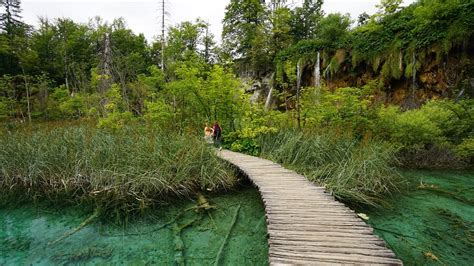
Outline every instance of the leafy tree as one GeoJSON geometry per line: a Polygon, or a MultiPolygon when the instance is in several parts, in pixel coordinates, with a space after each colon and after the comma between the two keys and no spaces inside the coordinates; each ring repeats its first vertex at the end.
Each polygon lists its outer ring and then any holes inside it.
{"type": "Polygon", "coordinates": [[[314,38],[319,21],[323,17],[323,13],[322,8],[323,0],[304,0],[302,6],[298,7],[293,10],[292,21],[292,31],[293,37],[296,42],[301,40],[314,38]]]}
{"type": "Polygon", "coordinates": [[[400,6],[400,4],[404,1],[402,0],[381,0],[380,4],[376,5],[377,8],[379,8],[379,13],[385,15],[389,15],[394,13],[399,10],[400,6]]]}
{"type": "MultiPolygon", "coordinates": [[[[167,63],[167,76],[171,79],[175,79],[176,70],[181,62],[188,61],[193,58],[205,64],[209,64],[214,62],[218,59],[213,35],[209,31],[209,24],[199,19],[194,22],[183,22],[174,27],[170,27],[168,37],[168,42],[165,51],[165,56],[167,63]]],[[[156,51],[156,47],[161,47],[158,41],[154,46],[153,50],[156,51]]]]}
{"type": "Polygon", "coordinates": [[[261,0],[231,0],[229,4],[226,8],[225,16],[223,22],[223,32],[222,36],[223,40],[223,44],[227,51],[235,58],[250,59],[250,55],[252,47],[256,38],[263,37],[258,35],[258,31],[265,22],[266,19],[265,8],[261,0]]]}
{"type": "Polygon", "coordinates": [[[348,42],[350,37],[349,29],[352,22],[348,14],[344,15],[337,13],[330,14],[320,20],[319,26],[315,34],[317,39],[328,47],[334,47],[339,48],[345,46],[346,42],[348,42]]]}
{"type": "Polygon", "coordinates": [[[8,36],[12,37],[15,33],[16,29],[20,27],[23,23],[21,21],[21,0],[0,0],[0,7],[4,7],[4,12],[0,13],[0,29],[5,32],[6,32],[8,36]]]}
{"type": "MultiPolygon", "coordinates": [[[[171,27],[168,31],[168,43],[166,49],[166,58],[172,62],[179,61],[185,59],[188,54],[193,53],[197,54],[200,53],[200,46],[204,45],[203,39],[205,38],[203,35],[204,31],[207,27],[207,24],[203,23],[203,22],[199,20],[195,23],[189,22],[184,22],[180,24],[175,27],[171,27]]],[[[210,40],[206,40],[210,46],[210,40]]]]}
{"type": "Polygon", "coordinates": [[[21,14],[20,16],[21,9],[19,0],[0,0],[0,8],[4,9],[4,11],[0,13],[0,47],[2,47],[0,50],[0,75],[3,74],[17,75],[23,72],[20,63],[20,53],[23,53],[28,35],[30,28],[29,26],[21,22],[21,14]]]}
{"type": "Polygon", "coordinates": [[[271,42],[272,54],[276,55],[279,51],[288,47],[293,43],[292,28],[292,14],[291,10],[287,7],[280,7],[275,9],[272,15],[271,20],[272,26],[271,33],[272,39],[271,37],[271,42]]]}
{"type": "Polygon", "coordinates": [[[87,26],[75,23],[71,20],[67,19],[58,19],[55,26],[59,45],[59,54],[61,58],[60,62],[62,63],[63,82],[70,91],[73,92],[83,91],[88,89],[88,82],[86,82],[88,76],[90,72],[89,70],[93,63],[94,56],[93,43],[91,37],[91,31],[87,26]]]}

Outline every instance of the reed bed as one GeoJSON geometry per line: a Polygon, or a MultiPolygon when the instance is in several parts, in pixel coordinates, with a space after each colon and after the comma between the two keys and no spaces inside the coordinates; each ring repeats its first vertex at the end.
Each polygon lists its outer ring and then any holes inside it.
{"type": "Polygon", "coordinates": [[[289,130],[275,134],[267,135],[261,138],[261,156],[282,164],[304,175],[310,180],[322,185],[335,196],[348,204],[357,205],[363,204],[367,205],[378,206],[385,204],[384,198],[397,191],[406,184],[404,180],[394,167],[396,150],[388,143],[377,141],[361,141],[349,136],[338,136],[328,133],[305,133],[289,130]]]}
{"type": "Polygon", "coordinates": [[[212,149],[206,145],[197,137],[179,135],[168,132],[159,132],[137,126],[130,126],[120,130],[111,131],[97,128],[86,124],[67,126],[41,127],[34,129],[3,130],[0,134],[0,190],[2,199],[17,197],[32,200],[48,200],[54,203],[65,202],[94,204],[104,213],[128,213],[146,209],[171,198],[187,197],[200,190],[216,191],[229,188],[235,184],[236,178],[232,169],[216,157],[212,149]]]}

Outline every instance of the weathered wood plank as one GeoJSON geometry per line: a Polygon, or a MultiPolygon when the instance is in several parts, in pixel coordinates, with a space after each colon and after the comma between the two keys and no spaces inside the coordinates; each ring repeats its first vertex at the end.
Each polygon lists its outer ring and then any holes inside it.
{"type": "Polygon", "coordinates": [[[280,257],[295,258],[310,259],[315,261],[321,261],[340,263],[348,263],[369,264],[376,263],[383,264],[400,265],[401,263],[399,260],[391,258],[386,257],[374,256],[369,256],[353,254],[336,253],[310,252],[294,252],[274,251],[270,251],[270,257],[272,254],[280,257]]]}

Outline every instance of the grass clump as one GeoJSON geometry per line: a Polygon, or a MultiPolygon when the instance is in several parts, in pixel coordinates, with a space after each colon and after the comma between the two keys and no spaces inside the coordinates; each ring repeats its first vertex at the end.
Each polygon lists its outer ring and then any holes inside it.
{"type": "Polygon", "coordinates": [[[114,213],[121,214],[144,210],[169,198],[189,196],[199,190],[216,190],[225,189],[233,185],[236,180],[234,173],[197,137],[158,132],[151,129],[130,126],[117,130],[98,129],[92,126],[82,124],[65,127],[45,127],[21,129],[1,132],[0,139],[0,190],[4,198],[19,196],[32,200],[43,199],[58,203],[65,201],[69,203],[92,203],[104,213],[114,213]]]}
{"type": "Polygon", "coordinates": [[[366,141],[362,142],[348,136],[336,137],[328,133],[310,134],[294,131],[282,131],[276,134],[267,135],[261,139],[262,156],[282,164],[304,175],[310,180],[322,185],[336,197],[350,204],[364,204],[378,206],[385,203],[384,198],[387,194],[397,191],[405,183],[401,176],[391,164],[395,157],[395,150],[387,143],[376,141],[366,141]]]}

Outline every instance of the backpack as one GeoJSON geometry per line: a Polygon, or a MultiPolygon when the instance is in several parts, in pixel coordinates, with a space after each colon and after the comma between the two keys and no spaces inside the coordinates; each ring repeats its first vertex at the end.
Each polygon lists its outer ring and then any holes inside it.
{"type": "Polygon", "coordinates": [[[220,138],[221,136],[221,130],[220,126],[215,126],[214,129],[214,134],[215,138],[220,138]]]}

